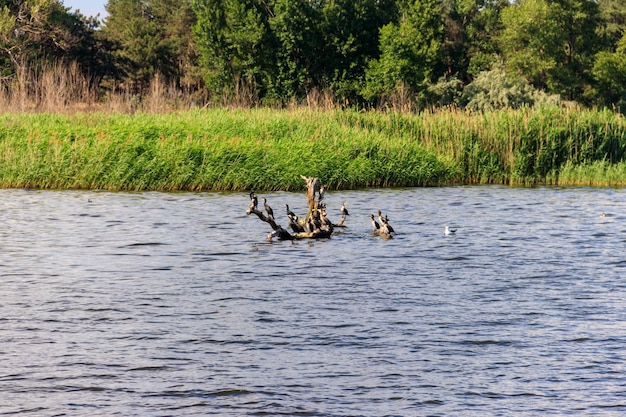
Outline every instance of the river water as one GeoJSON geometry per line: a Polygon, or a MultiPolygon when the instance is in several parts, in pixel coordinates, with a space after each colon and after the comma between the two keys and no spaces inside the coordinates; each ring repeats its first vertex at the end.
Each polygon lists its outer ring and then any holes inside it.
{"type": "MultiPolygon", "coordinates": [[[[606,188],[515,188],[485,186],[327,192],[329,216],[337,222],[344,199],[350,212],[345,228],[324,241],[267,242],[268,225],[245,213],[249,200],[246,193],[133,193],[0,190],[0,415],[51,416],[240,416],[251,415],[346,416],[511,416],[584,415],[623,416],[626,410],[626,190],[606,188]],[[398,234],[390,241],[371,235],[370,213],[382,209],[398,234]],[[443,236],[444,224],[458,229],[455,236],[443,236]]],[[[307,202],[303,193],[264,193],[282,225],[287,226],[284,205],[302,214],[307,202]]]]}

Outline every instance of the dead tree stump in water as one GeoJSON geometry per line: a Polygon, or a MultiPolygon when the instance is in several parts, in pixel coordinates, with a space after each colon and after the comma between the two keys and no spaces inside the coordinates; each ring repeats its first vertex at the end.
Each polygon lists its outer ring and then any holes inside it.
{"type": "MultiPolygon", "coordinates": [[[[333,232],[333,224],[326,217],[325,204],[319,204],[323,197],[323,191],[321,191],[319,178],[300,176],[306,182],[307,190],[306,194],[307,198],[308,211],[303,223],[304,232],[290,233],[277,223],[273,215],[273,210],[265,205],[266,214],[258,209],[258,199],[254,192],[250,193],[251,202],[246,213],[247,215],[256,214],[259,219],[269,224],[273,231],[268,236],[268,241],[275,237],[280,240],[290,240],[308,238],[329,238],[333,232]]],[[[342,215],[342,220],[338,226],[342,227],[346,217],[342,215]]]]}
{"type": "Polygon", "coordinates": [[[319,191],[319,182],[318,178],[312,177],[307,177],[300,175],[302,179],[306,182],[307,188],[307,192],[306,197],[307,195],[308,211],[305,220],[307,222],[309,221],[311,216],[312,216],[313,210],[317,209],[317,204],[316,195],[319,191]]]}
{"type": "Polygon", "coordinates": [[[280,240],[292,240],[296,238],[289,233],[289,232],[276,223],[274,218],[268,215],[266,216],[263,212],[259,211],[256,207],[249,207],[246,213],[248,215],[252,214],[256,214],[259,218],[261,220],[267,223],[272,227],[273,231],[267,236],[270,241],[272,237],[276,237],[280,240]]]}

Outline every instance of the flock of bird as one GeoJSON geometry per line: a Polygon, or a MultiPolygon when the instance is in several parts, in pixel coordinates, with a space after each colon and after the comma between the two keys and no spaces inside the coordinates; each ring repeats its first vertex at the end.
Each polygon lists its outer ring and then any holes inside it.
{"type": "MultiPolygon", "coordinates": [[[[343,227],[344,222],[349,213],[344,200],[340,209],[342,217],[340,223],[334,224],[328,219],[326,204],[323,200],[324,196],[323,186],[319,193],[319,201],[317,210],[313,210],[307,221],[302,222],[298,216],[290,209],[288,204],[285,204],[286,208],[286,213],[289,220],[289,227],[296,233],[300,233],[307,232],[312,233],[321,230],[331,230],[335,227],[343,227]]],[[[389,223],[388,215],[383,216],[381,210],[378,210],[377,220],[374,214],[370,214],[371,222],[373,228],[372,234],[379,235],[390,239],[395,233],[394,229],[389,223]]],[[[250,191],[250,201],[249,210],[258,210],[258,198],[254,191],[250,191]]],[[[273,221],[275,220],[273,209],[268,205],[266,197],[263,197],[263,205],[268,217],[273,221]]],[[[447,236],[455,235],[457,230],[446,225],[444,228],[444,235],[447,236]]]]}
{"type": "MultiPolygon", "coordinates": [[[[286,204],[286,212],[289,219],[289,227],[296,233],[315,233],[321,231],[332,231],[334,227],[344,227],[345,218],[349,214],[344,203],[341,208],[342,218],[340,222],[335,224],[330,221],[327,216],[327,210],[326,203],[322,201],[324,197],[324,193],[322,188],[320,195],[317,209],[312,211],[310,216],[308,216],[307,220],[303,221],[290,209],[288,204],[286,204]]],[[[275,222],[274,211],[269,205],[266,198],[263,196],[263,206],[268,219],[275,222]]],[[[253,190],[250,194],[251,201],[249,207],[249,211],[258,210],[258,198],[253,190]]]]}
{"type": "Polygon", "coordinates": [[[387,214],[383,218],[381,210],[378,210],[378,219],[380,223],[375,220],[374,214],[370,214],[372,224],[375,233],[382,235],[387,235],[391,236],[395,231],[389,223],[387,214]]]}

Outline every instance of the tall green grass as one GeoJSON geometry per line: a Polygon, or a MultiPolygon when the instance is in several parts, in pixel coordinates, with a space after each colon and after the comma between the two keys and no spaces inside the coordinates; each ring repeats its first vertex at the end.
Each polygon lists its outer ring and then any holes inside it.
{"type": "MultiPolygon", "coordinates": [[[[450,110],[418,115],[397,114],[346,114],[351,123],[375,130],[389,136],[412,138],[441,159],[447,161],[455,172],[454,181],[465,183],[500,183],[523,184],[553,183],[566,184],[569,177],[560,176],[562,170],[571,171],[572,166],[578,167],[579,174],[585,176],[584,171],[596,177],[593,165],[600,160],[611,166],[624,160],[626,153],[626,125],[624,117],[608,110],[567,109],[558,107],[548,107],[540,109],[528,109],[497,111],[485,113],[468,113],[450,110]]],[[[626,184],[626,176],[612,175],[611,184],[626,184]]]]}
{"type": "Polygon", "coordinates": [[[79,113],[71,115],[37,114],[0,114],[0,187],[67,189],[158,190],[300,190],[304,185],[299,175],[315,176],[332,188],[353,188],[371,186],[424,186],[457,183],[572,184],[626,185],[625,153],[626,125],[622,117],[609,111],[600,111],[548,108],[537,110],[513,110],[481,114],[448,111],[414,114],[303,109],[291,110],[252,109],[248,110],[206,109],[164,114],[79,113]]]}

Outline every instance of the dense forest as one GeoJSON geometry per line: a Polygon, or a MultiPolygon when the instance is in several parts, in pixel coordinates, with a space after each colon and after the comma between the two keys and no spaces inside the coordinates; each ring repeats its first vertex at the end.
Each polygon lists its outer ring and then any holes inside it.
{"type": "Polygon", "coordinates": [[[106,19],[87,17],[66,7],[61,0],[0,0],[0,69],[1,93],[8,94],[19,87],[27,92],[50,69],[69,68],[79,82],[69,82],[103,100],[113,91],[123,91],[141,101],[158,78],[173,96],[184,97],[198,104],[227,104],[285,106],[327,101],[335,105],[351,107],[419,109],[446,106],[478,110],[528,106],[551,102],[626,109],[626,3],[622,0],[108,0],[106,19]]]}

